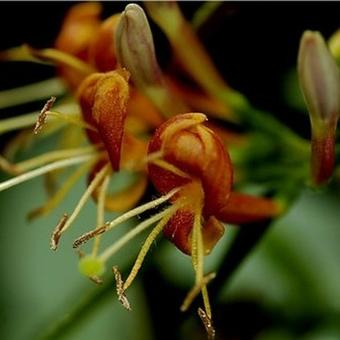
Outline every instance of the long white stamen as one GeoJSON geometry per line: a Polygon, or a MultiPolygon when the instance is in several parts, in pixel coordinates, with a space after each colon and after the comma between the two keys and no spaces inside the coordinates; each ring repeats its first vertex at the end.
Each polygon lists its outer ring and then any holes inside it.
{"type": "Polygon", "coordinates": [[[109,164],[108,164],[102,168],[96,175],[88,187],[79,201],[76,207],[63,227],[60,231],[60,234],[64,232],[69,228],[80,212],[82,208],[85,204],[93,192],[95,190],[106,175],[109,169],[109,164]]]}
{"type": "Polygon", "coordinates": [[[130,286],[137,275],[148,252],[152,244],[160,233],[164,228],[170,219],[173,215],[173,212],[179,207],[175,206],[172,206],[172,207],[168,209],[167,213],[150,233],[144,243],[138,255],[134,265],[129,275],[124,284],[123,289],[124,291],[130,286]]]}
{"type": "Polygon", "coordinates": [[[118,217],[110,223],[107,223],[101,227],[93,230],[84,234],[74,241],[73,246],[75,248],[77,248],[94,237],[104,233],[121,224],[127,220],[150,209],[153,209],[173,196],[181,188],[175,188],[167,194],[153,201],[147,203],[127,212],[124,214],[118,217]]]}
{"type": "Polygon", "coordinates": [[[52,78],[42,81],[38,82],[24,86],[2,91],[0,93],[0,109],[28,103],[33,101],[40,100],[47,98],[51,96],[59,96],[63,95],[66,91],[65,87],[61,80],[57,78],[52,78]]]}
{"type": "Polygon", "coordinates": [[[142,222],[135,227],[122,237],[116,242],[105,250],[100,256],[100,259],[104,262],[106,261],[118,251],[127,243],[140,233],[162,218],[168,214],[169,214],[169,210],[173,208],[169,208],[157,214],[142,222]]]}
{"type": "Polygon", "coordinates": [[[30,170],[35,167],[40,166],[53,161],[64,159],[85,154],[93,153],[96,150],[94,146],[90,145],[90,146],[68,149],[59,150],[55,150],[21,162],[15,164],[11,164],[16,171],[21,172],[30,170]]]}
{"type": "Polygon", "coordinates": [[[82,163],[89,160],[95,156],[91,154],[89,155],[85,155],[77,156],[73,158],[65,159],[51,163],[42,167],[28,172],[0,183],[0,191],[3,191],[7,189],[16,185],[34,178],[54,170],[70,166],[77,164],[82,163]]]}
{"type": "MultiPolygon", "coordinates": [[[[35,125],[37,119],[39,115],[39,112],[32,112],[17,117],[7,118],[0,121],[0,134],[19,129],[35,125]]],[[[55,109],[62,112],[75,112],[78,116],[79,108],[77,104],[72,102],[73,103],[66,103],[55,106],[55,109]]]]}
{"type": "Polygon", "coordinates": [[[180,190],[180,188],[176,188],[172,190],[167,194],[145,204],[135,208],[116,218],[116,219],[109,223],[105,229],[107,231],[124,222],[129,219],[146,211],[154,208],[170,199],[172,196],[180,190]]]}
{"type": "MultiPolygon", "coordinates": [[[[110,177],[111,176],[107,175],[106,176],[101,186],[100,186],[98,198],[97,217],[97,228],[101,227],[104,223],[105,209],[105,200],[109,183],[110,181],[110,177]]],[[[95,237],[92,253],[92,256],[95,257],[97,255],[100,243],[101,235],[97,235],[99,236],[95,237]]]]}
{"type": "Polygon", "coordinates": [[[89,167],[94,163],[95,159],[84,164],[83,164],[77,169],[64,181],[62,185],[44,205],[32,211],[28,215],[28,219],[32,219],[40,215],[47,214],[52,210],[60,203],[75,184],[86,171],[88,171],[89,167]]]}

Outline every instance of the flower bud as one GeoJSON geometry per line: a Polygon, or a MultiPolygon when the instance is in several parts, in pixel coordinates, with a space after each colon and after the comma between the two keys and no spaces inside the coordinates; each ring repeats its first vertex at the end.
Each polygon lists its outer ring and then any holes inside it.
{"type": "Polygon", "coordinates": [[[310,116],[312,131],[312,150],[311,161],[312,179],[314,184],[318,185],[322,184],[328,180],[332,174],[334,165],[335,133],[340,107],[340,82],[338,69],[336,64],[329,51],[323,38],[319,32],[306,31],[303,35],[300,44],[298,59],[298,70],[300,85],[310,116]]]}
{"type": "Polygon", "coordinates": [[[115,42],[116,46],[116,55],[119,63],[129,71],[132,79],[137,88],[143,92],[148,97],[152,100],[157,107],[166,117],[177,113],[183,113],[187,110],[178,99],[174,99],[165,84],[162,72],[157,62],[151,30],[146,16],[142,8],[136,4],[129,4],[121,16],[116,32],[115,42]]]}
{"type": "Polygon", "coordinates": [[[129,4],[125,9],[121,16],[121,19],[118,25],[116,33],[116,51],[119,63],[130,71],[133,81],[137,84],[153,85],[156,84],[161,83],[161,71],[158,65],[156,58],[152,34],[145,14],[142,8],[135,4],[129,4]]]}

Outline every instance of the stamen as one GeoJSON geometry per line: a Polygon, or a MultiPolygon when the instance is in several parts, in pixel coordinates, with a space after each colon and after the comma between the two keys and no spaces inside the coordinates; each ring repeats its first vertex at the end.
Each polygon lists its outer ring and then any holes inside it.
{"type": "Polygon", "coordinates": [[[33,112],[31,113],[25,114],[17,117],[13,117],[5,119],[0,120],[0,134],[19,129],[31,126],[35,124],[38,114],[37,112],[33,112]]]}
{"type": "Polygon", "coordinates": [[[206,286],[203,286],[201,291],[203,300],[204,306],[206,313],[210,320],[212,319],[212,315],[210,303],[209,298],[208,291],[206,286]]]}
{"type": "Polygon", "coordinates": [[[193,267],[194,267],[196,274],[196,284],[198,284],[202,281],[203,277],[203,262],[204,252],[202,235],[201,228],[201,207],[197,207],[195,210],[193,230],[192,233],[192,246],[191,244],[192,249],[191,250],[193,267]]]}
{"type": "Polygon", "coordinates": [[[96,72],[94,68],[85,62],[78,58],[72,55],[56,49],[46,48],[48,49],[35,49],[27,45],[28,52],[34,57],[40,59],[44,61],[48,61],[56,63],[60,63],[70,67],[86,75],[96,72]]]}
{"type": "Polygon", "coordinates": [[[142,170],[146,164],[153,162],[162,158],[163,156],[163,152],[161,151],[158,151],[151,153],[141,159],[131,161],[126,164],[126,168],[130,169],[134,169],[134,171],[142,170]]]}
{"type": "Polygon", "coordinates": [[[46,112],[50,110],[56,100],[56,97],[52,96],[45,104],[38,117],[36,124],[34,128],[34,134],[37,134],[41,129],[45,123],[47,117],[46,112]]]}
{"type": "Polygon", "coordinates": [[[96,148],[92,145],[89,146],[69,149],[64,149],[51,151],[30,159],[14,164],[9,163],[13,167],[19,172],[23,172],[42,165],[46,164],[50,162],[55,161],[62,159],[66,159],[70,158],[74,156],[79,156],[85,154],[94,154],[97,152],[96,148]]]}
{"type": "Polygon", "coordinates": [[[143,231],[161,219],[165,216],[172,213],[173,209],[173,207],[171,207],[167,209],[154,215],[146,220],[137,225],[136,227],[132,229],[117,241],[109,247],[100,255],[100,259],[104,262],[105,262],[124,246],[126,244],[136,236],[143,231]]]}
{"type": "MultiPolygon", "coordinates": [[[[106,175],[109,169],[109,164],[108,164],[102,168],[96,175],[80,199],[76,207],[70,217],[64,225],[60,231],[60,235],[63,233],[69,228],[80,212],[82,208],[85,204],[93,192],[106,175]]],[[[51,248],[52,250],[56,250],[56,248],[51,248]]]]}
{"type": "Polygon", "coordinates": [[[208,340],[214,340],[215,338],[215,332],[216,334],[214,327],[213,328],[211,317],[210,319],[202,308],[198,308],[198,314],[206,330],[208,336],[208,340]]]}
{"type": "Polygon", "coordinates": [[[94,161],[86,163],[81,166],[73,173],[66,180],[63,184],[46,203],[42,206],[32,211],[28,214],[28,219],[30,220],[40,215],[48,214],[51,211],[63,200],[66,195],[71,189],[79,179],[88,169],[92,165],[94,161]]]}
{"type": "Polygon", "coordinates": [[[205,309],[205,313],[206,313],[209,319],[211,319],[211,308],[210,304],[207,290],[206,285],[201,285],[204,280],[203,274],[204,266],[204,248],[201,227],[201,218],[202,206],[201,204],[197,204],[195,211],[194,223],[192,235],[192,261],[194,269],[196,273],[196,282],[195,286],[201,286],[202,295],[205,309]]]}
{"type": "Polygon", "coordinates": [[[194,286],[188,293],[183,302],[180,308],[181,311],[184,312],[188,310],[193,301],[204,287],[212,280],[216,277],[216,273],[213,272],[203,277],[202,281],[201,281],[194,286]]]}
{"type": "Polygon", "coordinates": [[[89,155],[85,155],[77,156],[73,158],[65,159],[48,164],[39,168],[20,175],[16,177],[10,179],[1,183],[0,184],[0,192],[5,190],[16,185],[34,178],[51,171],[62,168],[81,163],[85,162],[89,160],[95,156],[91,154],[89,155]]]}
{"type": "Polygon", "coordinates": [[[168,139],[170,138],[179,131],[185,130],[198,125],[206,121],[208,119],[207,118],[204,114],[200,113],[193,113],[190,118],[184,119],[177,121],[173,124],[169,125],[166,130],[162,133],[161,138],[162,136],[163,145],[167,145],[168,143],[168,139]]]}
{"type": "Polygon", "coordinates": [[[175,188],[165,195],[159,198],[140,206],[133,209],[121,215],[109,223],[99,228],[89,232],[83,235],[77,239],[74,243],[74,247],[76,248],[80,245],[86,242],[93,237],[103,233],[110,230],[131,218],[144,212],[155,208],[159,205],[165,202],[171,198],[175,194],[181,189],[179,188],[175,188]]]}
{"type": "Polygon", "coordinates": [[[66,214],[64,214],[61,218],[52,234],[50,243],[50,247],[52,250],[56,250],[61,236],[61,231],[68,219],[68,215],[66,214]]]}
{"type": "Polygon", "coordinates": [[[139,271],[141,267],[145,257],[149,250],[152,244],[159,234],[161,232],[172,216],[174,211],[179,207],[176,206],[172,206],[169,210],[171,209],[160,221],[156,226],[151,232],[145,241],[140,251],[133,267],[127,279],[124,284],[123,288],[124,292],[132,283],[139,271]]]}
{"type": "MultiPolygon", "coordinates": [[[[97,228],[98,228],[104,224],[105,203],[105,200],[108,187],[110,179],[111,178],[107,175],[104,179],[104,180],[101,186],[100,186],[98,198],[97,217],[97,228]]],[[[92,256],[95,258],[98,252],[100,241],[100,235],[99,235],[95,238],[92,252],[92,256]]]]}
{"type": "Polygon", "coordinates": [[[119,302],[123,305],[126,309],[131,311],[130,303],[129,302],[124,292],[123,286],[124,284],[117,266],[112,267],[112,269],[115,276],[116,284],[116,289],[119,302]]]}
{"type": "MultiPolygon", "coordinates": [[[[31,112],[17,117],[13,117],[0,120],[0,134],[2,134],[10,131],[32,126],[36,124],[36,121],[39,115],[39,112],[31,112]]],[[[77,113],[79,108],[74,102],[69,103],[61,104],[55,107],[56,108],[61,111],[73,111],[77,110],[77,113]]]]}
{"type": "Polygon", "coordinates": [[[186,173],[172,164],[167,162],[167,161],[161,159],[157,159],[155,160],[151,160],[150,163],[152,163],[158,166],[175,174],[181,177],[182,177],[190,179],[191,177],[186,173]]]}
{"type": "Polygon", "coordinates": [[[93,131],[97,131],[97,129],[91,125],[87,123],[81,118],[80,114],[71,114],[69,113],[67,114],[56,111],[47,111],[46,114],[46,116],[50,116],[55,117],[68,123],[75,125],[84,129],[92,130],[93,131]]]}
{"type": "Polygon", "coordinates": [[[88,64],[80,59],[72,55],[62,51],[55,49],[50,48],[44,49],[35,49],[27,45],[23,45],[21,46],[15,47],[8,50],[0,53],[0,60],[13,61],[18,61],[39,62],[37,63],[46,62],[51,62],[55,64],[62,64],[70,67],[86,75],[90,74],[95,72],[96,70],[88,64]]]}
{"type": "Polygon", "coordinates": [[[53,96],[62,96],[66,91],[65,87],[61,80],[57,78],[52,78],[46,80],[34,83],[20,87],[13,88],[6,90],[0,92],[0,109],[2,109],[18,105],[20,105],[47,98],[53,96]]]}
{"type": "Polygon", "coordinates": [[[73,248],[76,249],[80,247],[80,246],[84,244],[91,239],[102,234],[106,231],[107,224],[104,225],[104,226],[97,228],[84,234],[78,238],[73,242],[73,248]]]}

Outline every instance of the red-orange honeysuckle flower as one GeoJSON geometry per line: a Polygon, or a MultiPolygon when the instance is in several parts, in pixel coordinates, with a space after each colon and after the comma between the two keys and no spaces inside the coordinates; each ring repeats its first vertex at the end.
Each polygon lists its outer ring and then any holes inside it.
{"type": "Polygon", "coordinates": [[[221,222],[245,223],[270,218],[277,215],[280,210],[276,203],[268,199],[259,198],[232,192],[232,184],[233,172],[231,163],[228,153],[216,133],[205,126],[206,116],[200,113],[190,113],[175,116],[164,123],[157,129],[149,143],[148,152],[148,173],[151,180],[162,196],[155,200],[133,209],[107,224],[83,235],[75,241],[74,246],[77,247],[92,238],[112,229],[129,218],[167,201],[171,203],[169,207],[148,219],[142,222],[111,246],[95,257],[91,256],[83,259],[80,264],[80,269],[86,276],[96,276],[100,274],[105,263],[111,256],[136,235],[157,221],[159,222],[147,238],[127,279],[123,282],[116,267],[114,270],[117,281],[117,290],[120,301],[129,308],[124,292],[131,284],[136,276],[151,245],[159,233],[163,231],[166,237],[185,253],[191,255],[196,277],[195,285],[184,301],[181,309],[186,311],[195,297],[201,290],[204,302],[205,310],[199,311],[211,323],[211,313],[206,285],[215,276],[214,272],[204,276],[204,256],[210,253],[216,243],[224,233],[224,228],[221,222]]]}
{"type": "Polygon", "coordinates": [[[181,201],[186,202],[170,221],[165,229],[165,234],[180,249],[186,253],[191,254],[191,241],[189,237],[193,227],[195,212],[195,207],[202,205],[198,209],[202,226],[203,239],[206,253],[210,252],[213,246],[223,233],[220,221],[235,224],[252,222],[275,216],[279,210],[277,204],[270,200],[239,193],[232,192],[232,182],[233,172],[229,156],[219,137],[211,130],[202,124],[206,119],[204,114],[192,113],[177,116],[169,120],[158,129],[149,144],[149,153],[161,151],[162,159],[148,164],[148,169],[150,178],[158,190],[164,195],[175,188],[181,187],[180,191],[170,199],[174,202],[181,201]]]}

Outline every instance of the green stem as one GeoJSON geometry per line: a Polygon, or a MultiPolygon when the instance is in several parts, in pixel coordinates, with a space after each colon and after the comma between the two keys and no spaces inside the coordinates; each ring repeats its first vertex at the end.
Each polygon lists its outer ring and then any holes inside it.
{"type": "Polygon", "coordinates": [[[253,129],[256,131],[261,131],[274,140],[291,149],[292,153],[294,151],[303,155],[309,155],[310,151],[309,143],[299,136],[289,128],[280,122],[270,113],[257,109],[252,106],[244,95],[236,91],[231,90],[228,88],[223,88],[215,96],[225,103],[225,105],[230,106],[235,110],[237,116],[243,125],[253,129]]]}
{"type": "Polygon", "coordinates": [[[24,128],[32,126],[36,123],[39,112],[33,112],[27,114],[11,118],[0,120],[0,135],[7,132],[24,128]]]}

